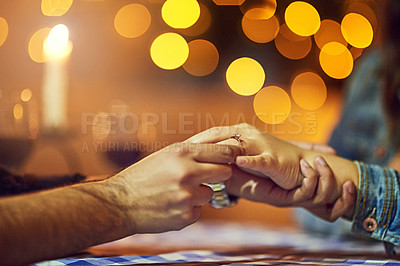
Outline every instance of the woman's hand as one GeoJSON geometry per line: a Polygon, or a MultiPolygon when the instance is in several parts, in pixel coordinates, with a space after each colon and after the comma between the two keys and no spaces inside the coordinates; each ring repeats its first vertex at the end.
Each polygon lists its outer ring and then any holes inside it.
{"type": "Polygon", "coordinates": [[[213,195],[212,188],[202,184],[222,182],[232,177],[232,166],[228,163],[233,163],[237,155],[244,154],[244,148],[231,145],[177,143],[155,153],[126,169],[108,181],[122,183],[126,189],[123,203],[130,218],[134,222],[133,229],[135,233],[148,233],[163,232],[169,230],[178,230],[198,220],[201,212],[201,206],[209,202],[213,195]]]}
{"type": "Polygon", "coordinates": [[[304,177],[301,186],[290,190],[286,190],[276,185],[273,181],[244,172],[236,167],[233,172],[233,177],[226,181],[227,189],[228,193],[243,198],[253,201],[265,203],[281,207],[303,207],[315,215],[323,219],[330,221],[334,221],[340,217],[351,219],[353,215],[356,195],[356,188],[354,183],[350,181],[346,181],[343,185],[342,194],[338,196],[335,189],[336,180],[331,169],[322,157],[316,157],[314,161],[314,165],[315,171],[306,161],[302,159],[299,166],[304,177]]]}
{"type": "Polygon", "coordinates": [[[356,196],[356,185],[350,180],[346,181],[342,186],[341,196],[337,194],[336,185],[336,179],[331,169],[323,157],[319,156],[314,159],[314,166],[315,170],[309,165],[307,161],[303,160],[300,163],[301,171],[304,176],[304,180],[318,178],[318,184],[315,192],[312,198],[298,205],[303,207],[315,215],[325,220],[332,222],[341,217],[352,219],[354,211],[356,196]]]}

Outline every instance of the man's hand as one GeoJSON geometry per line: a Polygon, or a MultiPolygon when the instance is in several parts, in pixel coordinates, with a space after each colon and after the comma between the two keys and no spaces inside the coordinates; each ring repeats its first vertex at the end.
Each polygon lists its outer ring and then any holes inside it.
{"type": "Polygon", "coordinates": [[[236,157],[244,153],[244,148],[231,145],[177,143],[153,154],[118,174],[112,181],[117,182],[123,182],[126,189],[126,193],[121,204],[128,207],[130,216],[134,222],[134,233],[148,233],[163,232],[169,230],[178,230],[198,220],[201,212],[201,206],[209,202],[213,195],[212,189],[204,184],[222,182],[232,177],[232,168],[229,164],[234,162],[236,157]]]}

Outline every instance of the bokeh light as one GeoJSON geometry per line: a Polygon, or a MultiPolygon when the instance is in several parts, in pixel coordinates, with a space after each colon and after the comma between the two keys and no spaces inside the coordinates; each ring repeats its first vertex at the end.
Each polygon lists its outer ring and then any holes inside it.
{"type": "Polygon", "coordinates": [[[194,40],[188,43],[189,49],[189,56],[185,63],[184,62],[183,68],[189,73],[195,76],[205,76],[213,72],[216,68],[218,64],[219,60],[219,54],[217,48],[210,42],[206,40],[198,39],[200,40],[194,40]]]}
{"type": "Polygon", "coordinates": [[[162,17],[166,24],[173,28],[181,29],[188,28],[194,24],[199,19],[200,13],[200,8],[199,3],[195,0],[168,0],[163,4],[161,11],[162,17]]]}
{"type": "Polygon", "coordinates": [[[243,2],[246,0],[213,0],[213,1],[216,5],[220,5],[235,6],[243,4],[243,2]]]}
{"type": "Polygon", "coordinates": [[[321,107],[324,103],[326,99],[327,95],[327,89],[325,83],[321,77],[317,74],[312,72],[306,72],[300,74],[296,76],[292,83],[291,89],[291,93],[293,98],[297,105],[304,109],[309,111],[316,110],[321,107]]]}
{"type": "Polygon", "coordinates": [[[61,16],[68,12],[71,6],[72,6],[73,0],[42,0],[41,4],[41,8],[43,15],[48,16],[61,16]]]}
{"type": "Polygon", "coordinates": [[[276,12],[277,4],[276,0],[247,0],[240,5],[240,8],[242,12],[247,18],[252,19],[268,19],[272,17],[275,13],[276,12]]]}
{"type": "Polygon", "coordinates": [[[311,4],[301,1],[293,2],[286,8],[284,18],[285,16],[285,21],[288,27],[295,33],[301,36],[310,36],[316,33],[320,26],[320,17],[318,12],[311,4]]]}
{"type": "Polygon", "coordinates": [[[373,38],[373,30],[371,25],[367,19],[363,16],[359,14],[353,13],[348,13],[343,19],[341,25],[342,34],[348,43],[357,48],[365,48],[369,46],[372,42],[373,38]]]}
{"type": "Polygon", "coordinates": [[[24,89],[21,93],[20,97],[23,102],[27,102],[31,100],[32,96],[32,92],[29,88],[25,88],[27,89],[24,89]]]}
{"type": "Polygon", "coordinates": [[[228,68],[226,74],[226,79],[229,86],[236,94],[247,96],[252,95],[256,93],[261,89],[264,84],[265,80],[265,73],[263,67],[255,60],[251,58],[246,57],[242,57],[232,62],[228,68]]]}
{"type": "Polygon", "coordinates": [[[349,76],[353,69],[353,59],[352,55],[348,49],[343,44],[336,42],[332,42],[325,45],[321,50],[319,58],[320,64],[325,73],[329,76],[336,79],[343,79],[349,76]]]}
{"type": "Polygon", "coordinates": [[[184,38],[180,35],[176,33],[164,33],[156,38],[152,43],[150,51],[151,57],[154,63],[159,67],[163,69],[170,70],[178,68],[184,64],[188,57],[189,53],[189,48],[188,44],[184,38]]]}
{"type": "Polygon", "coordinates": [[[22,104],[18,103],[14,105],[13,112],[14,118],[17,120],[21,119],[23,116],[24,111],[23,108],[22,104]]]}
{"type": "Polygon", "coordinates": [[[45,39],[46,39],[49,34],[51,30],[52,29],[47,27],[45,28],[40,29],[34,33],[29,42],[28,49],[30,57],[34,62],[41,63],[46,62],[46,57],[45,59],[43,48],[45,39]]]}
{"type": "Polygon", "coordinates": [[[200,16],[196,23],[192,26],[186,29],[182,29],[182,34],[190,36],[196,36],[200,35],[204,33],[210,28],[212,21],[212,17],[210,11],[208,7],[202,3],[199,3],[201,12],[200,11],[200,16]]]}
{"type": "Polygon", "coordinates": [[[6,20],[2,17],[0,17],[0,45],[1,47],[6,40],[8,36],[8,24],[6,20]]]}
{"type": "Polygon", "coordinates": [[[147,8],[140,4],[130,4],[121,8],[117,13],[114,20],[114,26],[117,32],[122,36],[128,38],[135,38],[140,36],[144,34],[148,29],[150,25],[151,21],[151,16],[147,8]]]}
{"type": "Polygon", "coordinates": [[[259,119],[265,123],[270,124],[278,124],[286,120],[289,115],[291,111],[291,101],[289,96],[286,91],[279,87],[275,86],[269,86],[262,89],[258,92],[254,98],[253,105],[255,113],[259,119]]]}
{"type": "Polygon", "coordinates": [[[253,41],[257,43],[266,43],[274,40],[278,33],[280,27],[278,19],[274,16],[268,19],[250,19],[246,16],[243,16],[242,21],[242,27],[243,31],[248,38],[253,41]]]}
{"type": "Polygon", "coordinates": [[[302,59],[308,55],[312,48],[312,44],[311,37],[307,36],[308,37],[301,36],[294,34],[285,24],[280,27],[279,33],[275,39],[275,45],[277,49],[281,54],[287,58],[294,60],[302,59]]]}
{"type": "MultiPolygon", "coordinates": [[[[378,21],[377,16],[373,8],[372,8],[368,5],[367,4],[360,1],[351,1],[349,5],[346,10],[346,14],[349,13],[355,13],[363,15],[370,23],[373,29],[375,30],[378,26],[378,21]]],[[[376,9],[378,7],[375,7],[375,11],[376,9]]]]}
{"type": "Polygon", "coordinates": [[[346,46],[347,46],[347,42],[344,38],[341,31],[341,25],[337,22],[332,20],[326,19],[321,22],[321,25],[319,30],[315,33],[314,38],[317,45],[320,49],[326,44],[330,42],[338,42],[346,46]]]}

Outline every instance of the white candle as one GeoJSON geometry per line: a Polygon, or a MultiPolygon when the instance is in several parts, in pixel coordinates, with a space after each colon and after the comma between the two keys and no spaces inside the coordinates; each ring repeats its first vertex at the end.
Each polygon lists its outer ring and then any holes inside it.
{"type": "Polygon", "coordinates": [[[69,34],[68,29],[65,25],[59,24],[51,30],[48,37],[44,42],[43,49],[46,60],[44,72],[44,80],[42,94],[42,115],[43,127],[45,131],[58,130],[66,129],[67,125],[67,98],[68,76],[68,72],[67,67],[70,55],[72,51],[72,43],[69,39],[69,34]]]}

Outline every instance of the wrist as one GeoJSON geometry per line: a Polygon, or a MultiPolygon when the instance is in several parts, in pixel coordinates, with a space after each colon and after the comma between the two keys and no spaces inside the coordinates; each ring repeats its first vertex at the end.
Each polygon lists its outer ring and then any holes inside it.
{"type": "Polygon", "coordinates": [[[120,228],[125,236],[135,233],[136,226],[134,218],[135,217],[133,205],[132,200],[134,193],[129,189],[130,185],[127,179],[124,175],[120,173],[105,180],[94,182],[101,186],[102,192],[105,196],[105,201],[107,205],[112,211],[109,212],[116,216],[114,217],[120,225],[120,228]]]}

